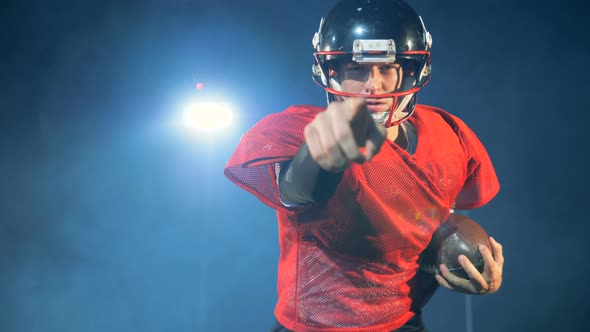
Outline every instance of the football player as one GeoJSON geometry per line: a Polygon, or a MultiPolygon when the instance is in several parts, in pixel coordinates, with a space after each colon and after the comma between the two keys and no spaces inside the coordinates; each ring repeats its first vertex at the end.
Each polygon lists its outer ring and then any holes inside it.
{"type": "Polygon", "coordinates": [[[481,250],[487,266],[480,274],[469,261],[461,263],[470,276],[469,280],[455,277],[442,265],[440,274],[434,277],[420,273],[418,258],[427,246],[433,233],[453,208],[462,210],[478,208],[490,201],[499,191],[499,183],[487,152],[473,131],[459,118],[437,107],[416,104],[418,92],[430,79],[432,38],[418,13],[403,0],[341,0],[321,21],[318,31],[313,38],[314,53],[313,78],[327,93],[328,107],[300,105],[266,116],[245,133],[226,166],[225,173],[228,178],[277,211],[280,249],[275,331],[425,331],[419,312],[439,285],[464,293],[485,294],[497,291],[502,281],[503,255],[501,245],[491,239],[492,248],[481,250]]]}

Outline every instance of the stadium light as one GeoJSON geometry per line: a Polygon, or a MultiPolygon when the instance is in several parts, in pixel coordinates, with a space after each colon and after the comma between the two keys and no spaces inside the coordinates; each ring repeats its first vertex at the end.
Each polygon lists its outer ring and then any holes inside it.
{"type": "Polygon", "coordinates": [[[215,132],[229,127],[232,125],[234,118],[234,114],[233,107],[226,103],[206,101],[192,101],[187,104],[182,115],[182,122],[185,127],[189,129],[201,132],[215,132]]]}

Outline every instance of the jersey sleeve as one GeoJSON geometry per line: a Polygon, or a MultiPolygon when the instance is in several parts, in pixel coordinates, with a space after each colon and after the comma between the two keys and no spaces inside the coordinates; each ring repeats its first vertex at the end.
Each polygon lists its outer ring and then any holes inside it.
{"type": "Polygon", "coordinates": [[[467,170],[467,177],[463,186],[456,199],[455,205],[455,209],[461,210],[465,210],[478,208],[486,204],[498,193],[500,186],[498,179],[489,155],[484,146],[472,130],[465,125],[460,119],[459,122],[459,130],[458,134],[463,144],[468,161],[467,170]]]}
{"type": "Polygon", "coordinates": [[[285,209],[279,198],[275,167],[276,163],[291,160],[304,141],[303,130],[306,124],[311,121],[317,112],[303,108],[292,107],[283,112],[269,115],[262,119],[243,135],[224,169],[225,176],[237,185],[259,198],[262,202],[275,209],[285,209]]]}

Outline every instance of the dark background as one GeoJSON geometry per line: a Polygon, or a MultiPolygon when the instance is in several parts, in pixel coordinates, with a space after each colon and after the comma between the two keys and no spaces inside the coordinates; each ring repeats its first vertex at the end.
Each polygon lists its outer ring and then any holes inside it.
{"type": "MultiPolygon", "coordinates": [[[[266,331],[272,326],[278,246],[274,212],[223,177],[223,167],[243,132],[264,115],[297,103],[324,104],[324,92],[311,81],[311,39],[321,18],[335,1],[179,1],[106,1],[1,2],[0,18],[0,331],[89,331],[266,331]],[[216,135],[198,136],[172,124],[182,108],[183,100],[204,95],[232,103],[239,115],[234,127],[216,135]],[[204,82],[203,90],[194,89],[197,82],[204,82]]],[[[589,49],[582,1],[524,1],[411,0],[433,35],[433,79],[419,94],[419,102],[439,106],[463,118],[485,144],[495,164],[503,189],[489,205],[471,213],[505,248],[504,286],[495,295],[470,297],[440,289],[423,313],[430,331],[584,331],[582,323],[587,320],[588,264],[588,218],[585,122],[589,49]]]]}

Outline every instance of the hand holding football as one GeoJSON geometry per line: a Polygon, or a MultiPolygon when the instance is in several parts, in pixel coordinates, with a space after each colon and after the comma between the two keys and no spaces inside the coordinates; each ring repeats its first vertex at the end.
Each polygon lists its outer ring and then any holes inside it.
{"type": "Polygon", "coordinates": [[[491,248],[489,236],[482,226],[467,216],[455,213],[451,213],[448,219],[440,225],[438,229],[434,232],[431,241],[420,257],[420,269],[426,272],[434,274],[440,273],[439,268],[440,264],[445,264],[453,274],[465,279],[469,278],[457,259],[461,255],[465,255],[478,270],[482,273],[484,266],[484,260],[478,248],[479,244],[491,248]]]}

